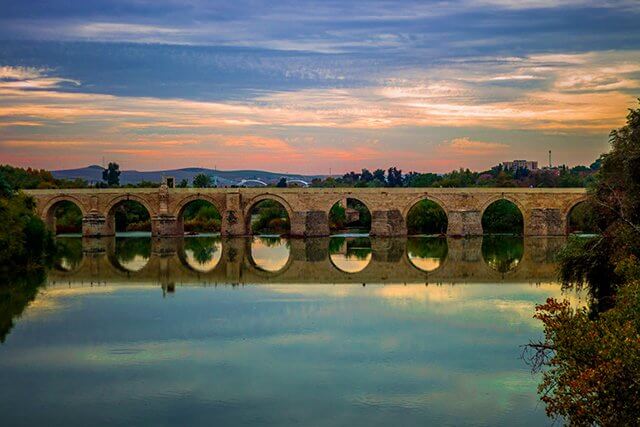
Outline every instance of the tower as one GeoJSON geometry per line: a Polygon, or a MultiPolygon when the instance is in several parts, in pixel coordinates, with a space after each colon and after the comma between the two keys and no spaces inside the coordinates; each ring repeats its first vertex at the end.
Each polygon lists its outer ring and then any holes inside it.
{"type": "Polygon", "coordinates": [[[551,151],[550,149],[548,153],[549,159],[549,168],[552,168],[551,152],[551,151]]]}

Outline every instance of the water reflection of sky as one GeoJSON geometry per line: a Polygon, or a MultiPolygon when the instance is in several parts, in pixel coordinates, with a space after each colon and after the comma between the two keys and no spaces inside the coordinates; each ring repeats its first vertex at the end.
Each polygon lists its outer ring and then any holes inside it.
{"type": "Polygon", "coordinates": [[[272,272],[277,272],[283,269],[286,265],[290,256],[290,248],[287,240],[277,237],[253,237],[251,244],[251,256],[254,263],[257,267],[265,271],[272,272]]]}
{"type": "Polygon", "coordinates": [[[531,318],[534,305],[561,293],[559,285],[473,285],[450,286],[398,285],[292,285],[201,288],[189,286],[179,288],[176,298],[164,299],[154,287],[90,286],[46,289],[28,309],[0,349],[0,406],[5,424],[140,424],[352,425],[474,424],[493,425],[537,425],[549,423],[535,393],[537,380],[519,358],[521,345],[540,335],[540,325],[531,318]]]}

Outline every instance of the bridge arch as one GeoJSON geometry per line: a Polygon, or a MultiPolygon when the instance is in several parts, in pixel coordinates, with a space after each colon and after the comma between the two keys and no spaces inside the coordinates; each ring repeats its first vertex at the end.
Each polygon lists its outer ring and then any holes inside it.
{"type": "Polygon", "coordinates": [[[107,217],[112,214],[113,209],[118,205],[123,202],[130,201],[134,201],[140,203],[148,212],[151,217],[157,215],[157,211],[151,202],[145,198],[131,193],[121,195],[117,196],[108,201],[105,208],[105,212],[104,212],[107,217]]]}
{"type": "Polygon", "coordinates": [[[177,231],[180,233],[184,233],[184,215],[185,211],[189,205],[195,202],[202,201],[210,204],[216,210],[221,219],[224,211],[221,206],[219,201],[214,197],[203,194],[197,193],[199,194],[194,194],[179,200],[174,210],[174,216],[177,220],[177,231]]]}
{"type": "Polygon", "coordinates": [[[522,216],[522,234],[525,234],[527,229],[528,224],[527,211],[524,205],[515,197],[508,195],[504,194],[500,194],[489,198],[484,202],[480,209],[480,220],[483,234],[487,234],[483,223],[485,214],[487,211],[487,209],[495,203],[500,201],[505,200],[512,203],[519,211],[522,216]]]}
{"type": "Polygon", "coordinates": [[[53,233],[56,233],[56,211],[58,207],[65,203],[70,203],[76,206],[80,211],[83,218],[87,215],[87,210],[82,201],[77,198],[70,195],[63,194],[53,198],[42,208],[41,215],[42,218],[53,233]]]}
{"type": "MultiPolygon", "coordinates": [[[[565,229],[565,234],[567,235],[571,234],[571,233],[576,230],[572,230],[572,213],[574,213],[574,210],[582,205],[586,205],[589,199],[588,195],[580,198],[569,203],[567,207],[563,213],[563,217],[565,221],[566,228],[565,229]]],[[[587,230],[580,230],[583,231],[589,231],[587,230]]]]}
{"type": "MultiPolygon", "coordinates": [[[[359,197],[355,197],[349,194],[338,198],[333,198],[332,201],[327,210],[328,214],[327,217],[329,229],[331,233],[345,228],[335,223],[337,218],[332,218],[332,215],[337,215],[336,207],[341,206],[344,210],[345,217],[343,226],[348,225],[349,221],[348,213],[349,208],[348,205],[350,200],[352,205],[361,205],[366,211],[364,214],[369,218],[361,218],[363,212],[359,211],[357,223],[358,222],[363,230],[366,229],[368,234],[371,232],[372,222],[372,211],[368,203],[359,197]]],[[[352,209],[357,210],[357,208],[353,208],[352,209]]]]}
{"type": "Polygon", "coordinates": [[[420,196],[413,199],[410,202],[404,209],[402,213],[406,226],[407,226],[408,234],[412,234],[409,229],[410,225],[409,217],[414,208],[424,201],[433,203],[439,207],[444,214],[444,220],[445,224],[441,233],[432,233],[435,234],[446,234],[448,226],[449,218],[449,213],[447,209],[446,204],[442,199],[433,196],[429,194],[424,195],[420,196]]]}
{"type": "Polygon", "coordinates": [[[289,222],[289,230],[293,229],[293,222],[295,218],[293,210],[285,198],[273,193],[262,193],[252,198],[247,204],[244,209],[243,215],[245,223],[246,234],[250,235],[254,234],[252,228],[252,218],[251,218],[253,209],[260,203],[264,201],[274,201],[280,204],[286,212],[289,222]]]}

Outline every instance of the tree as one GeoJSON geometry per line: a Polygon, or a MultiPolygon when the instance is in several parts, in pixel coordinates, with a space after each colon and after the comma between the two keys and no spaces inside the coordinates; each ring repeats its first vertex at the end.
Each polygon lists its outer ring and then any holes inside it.
{"type": "Polygon", "coordinates": [[[382,183],[386,183],[385,172],[383,169],[377,169],[373,172],[373,176],[374,180],[377,180],[382,183]]]}
{"type": "Polygon", "coordinates": [[[207,188],[211,187],[212,184],[211,179],[208,175],[203,173],[198,173],[200,174],[195,175],[193,179],[193,187],[198,188],[207,188]]]}
{"type": "Polygon", "coordinates": [[[188,186],[188,181],[187,179],[183,179],[177,184],[177,188],[187,188],[188,186]]]}
{"type": "Polygon", "coordinates": [[[367,183],[373,180],[374,179],[374,175],[367,169],[365,168],[363,169],[362,169],[360,178],[363,182],[367,183]]]}
{"type": "Polygon", "coordinates": [[[396,167],[391,167],[388,169],[387,182],[388,186],[391,187],[400,187],[404,184],[403,183],[402,171],[397,169],[396,167]]]}
{"type": "Polygon", "coordinates": [[[572,309],[567,301],[560,302],[549,298],[546,303],[537,307],[535,317],[544,323],[544,341],[530,344],[527,348],[527,359],[535,369],[546,368],[538,388],[542,400],[546,405],[547,415],[554,417],[563,417],[570,425],[598,425],[605,426],[640,425],[640,338],[640,282],[635,282],[620,291],[615,307],[593,320],[586,309],[572,309]]]}
{"type": "Polygon", "coordinates": [[[102,175],[103,181],[105,181],[107,185],[111,187],[115,186],[119,186],[120,182],[119,178],[121,173],[119,169],[119,165],[114,162],[109,162],[107,169],[104,169],[102,175]]]}
{"type": "Polygon", "coordinates": [[[277,184],[276,183],[276,187],[281,188],[286,188],[287,186],[287,181],[285,177],[281,177],[277,184]]]}

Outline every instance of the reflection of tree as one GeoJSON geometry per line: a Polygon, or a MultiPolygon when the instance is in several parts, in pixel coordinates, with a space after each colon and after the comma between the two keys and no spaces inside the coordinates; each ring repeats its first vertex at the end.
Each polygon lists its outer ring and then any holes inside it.
{"type": "Polygon", "coordinates": [[[138,256],[148,259],[151,255],[151,239],[147,237],[128,237],[124,238],[116,238],[115,254],[117,259],[122,262],[128,262],[134,260],[138,256]]]}
{"type": "Polygon", "coordinates": [[[284,243],[286,247],[289,247],[290,245],[289,241],[278,236],[261,236],[256,239],[265,246],[270,248],[275,247],[281,246],[284,243]]]}
{"type": "Polygon", "coordinates": [[[192,237],[185,239],[184,244],[186,250],[191,250],[195,259],[199,264],[203,265],[211,261],[214,257],[214,255],[218,249],[217,245],[220,241],[220,238],[214,237],[192,237]]]}
{"type": "Polygon", "coordinates": [[[82,239],[78,237],[66,237],[68,238],[56,237],[56,246],[55,265],[62,266],[63,261],[67,263],[72,271],[79,266],[82,261],[83,256],[82,247],[82,239]]]}
{"type": "Polygon", "coordinates": [[[39,287],[45,283],[46,275],[44,268],[34,270],[30,270],[13,276],[8,276],[0,277],[0,309],[0,344],[4,342],[14,325],[14,320],[20,316],[28,305],[37,295],[39,287]]]}
{"type": "Polygon", "coordinates": [[[519,236],[495,235],[484,236],[482,243],[482,254],[485,261],[490,267],[501,273],[505,273],[515,268],[523,257],[524,251],[524,239],[519,236]]]}
{"type": "Polygon", "coordinates": [[[410,255],[422,258],[437,258],[442,260],[446,258],[448,251],[448,247],[446,238],[438,237],[414,237],[407,240],[407,250],[410,255]]]}
{"type": "Polygon", "coordinates": [[[342,253],[342,249],[345,248],[345,258],[354,258],[360,260],[364,260],[368,258],[372,251],[370,238],[366,237],[349,238],[347,237],[331,237],[329,243],[329,254],[337,254],[342,253]],[[346,249],[345,246],[345,241],[346,243],[346,249]]]}

